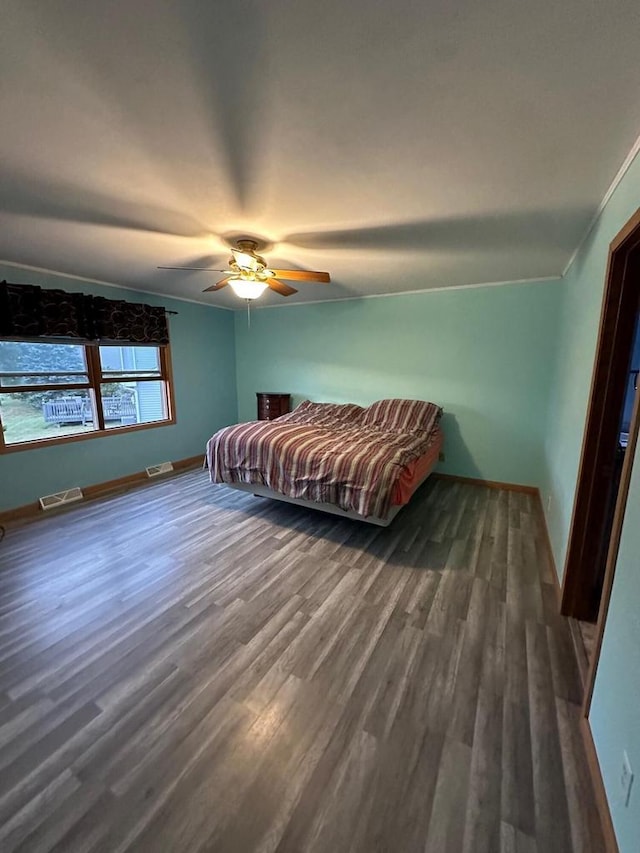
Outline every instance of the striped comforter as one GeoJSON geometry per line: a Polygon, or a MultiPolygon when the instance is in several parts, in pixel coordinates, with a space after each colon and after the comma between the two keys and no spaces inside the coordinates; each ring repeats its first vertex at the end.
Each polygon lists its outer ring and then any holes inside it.
{"type": "Polygon", "coordinates": [[[426,452],[435,436],[435,429],[407,432],[389,431],[383,427],[345,421],[332,423],[322,420],[317,424],[294,413],[274,420],[244,423],[222,429],[208,441],[207,456],[211,482],[260,484],[289,497],[334,504],[348,511],[352,509],[364,517],[374,516],[385,518],[389,512],[395,487],[403,469],[413,460],[426,452]]]}

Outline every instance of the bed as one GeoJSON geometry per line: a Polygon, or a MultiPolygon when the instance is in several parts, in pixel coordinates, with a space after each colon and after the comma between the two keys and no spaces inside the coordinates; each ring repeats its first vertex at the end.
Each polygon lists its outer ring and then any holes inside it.
{"type": "Polygon", "coordinates": [[[428,401],[389,399],[378,401],[367,408],[352,404],[315,403],[305,400],[293,412],[270,421],[257,421],[226,427],[216,433],[207,444],[207,460],[211,481],[254,493],[386,527],[431,472],[438,460],[443,441],[440,425],[441,407],[428,401]]]}

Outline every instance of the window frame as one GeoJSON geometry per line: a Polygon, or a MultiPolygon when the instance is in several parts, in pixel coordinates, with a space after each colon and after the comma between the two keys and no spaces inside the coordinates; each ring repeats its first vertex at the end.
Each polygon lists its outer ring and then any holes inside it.
{"type": "MultiPolygon", "coordinates": [[[[175,397],[170,345],[154,345],[159,351],[159,375],[149,376],[135,375],[135,371],[130,375],[123,371],[117,378],[118,382],[132,382],[151,381],[164,383],[166,399],[167,418],[143,423],[106,428],[102,403],[102,384],[107,384],[115,378],[103,375],[100,357],[100,343],[92,344],[71,341],[11,339],[5,340],[17,343],[53,343],[61,345],[83,346],[87,374],[72,370],[63,375],[87,375],[87,382],[69,383],[54,383],[0,387],[0,395],[7,393],[15,394],[25,392],[62,391],[88,391],[93,398],[97,420],[96,429],[83,433],[75,433],[65,436],[49,437],[11,443],[6,443],[4,439],[4,431],[0,426],[0,454],[16,452],[67,443],[174,425],[176,421],[175,397]]],[[[142,346],[139,344],[122,342],[113,346],[142,346]]],[[[43,375],[53,375],[49,373],[39,372],[43,375]]],[[[39,374],[36,370],[32,375],[39,374]]]]}

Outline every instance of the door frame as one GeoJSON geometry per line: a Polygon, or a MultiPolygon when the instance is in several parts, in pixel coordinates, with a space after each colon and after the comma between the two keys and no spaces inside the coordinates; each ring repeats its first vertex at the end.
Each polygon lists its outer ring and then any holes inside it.
{"type": "MultiPolygon", "coordinates": [[[[567,552],[563,576],[561,612],[565,616],[583,618],[587,609],[588,583],[595,577],[598,548],[593,545],[602,539],[601,526],[604,517],[605,497],[598,485],[618,428],[606,415],[611,411],[621,412],[628,379],[628,359],[623,359],[621,353],[632,346],[640,296],[640,208],[615,237],[610,245],[596,352],[567,552]]],[[[622,470],[609,542],[604,579],[597,620],[596,640],[585,688],[583,714],[588,717],[611,594],[634,457],[640,426],[640,393],[636,393],[630,426],[628,443],[622,470]]]]}
{"type": "Polygon", "coordinates": [[[638,436],[640,429],[640,390],[635,396],[632,419],[630,425],[629,438],[621,475],[613,522],[604,580],[596,630],[596,636],[588,671],[583,702],[583,715],[588,718],[593,694],[605,627],[611,596],[626,506],[638,436]]]}

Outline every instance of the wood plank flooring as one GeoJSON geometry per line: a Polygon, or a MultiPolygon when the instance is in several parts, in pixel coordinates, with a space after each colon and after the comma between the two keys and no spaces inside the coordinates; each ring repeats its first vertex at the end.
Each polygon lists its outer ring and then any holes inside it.
{"type": "Polygon", "coordinates": [[[344,851],[411,853],[600,853],[604,847],[578,726],[580,682],[569,626],[557,613],[556,594],[532,499],[526,495],[431,479],[386,530],[210,485],[204,472],[193,472],[9,531],[0,546],[0,847],[1,851],[92,851],[340,853],[344,851]]]}

